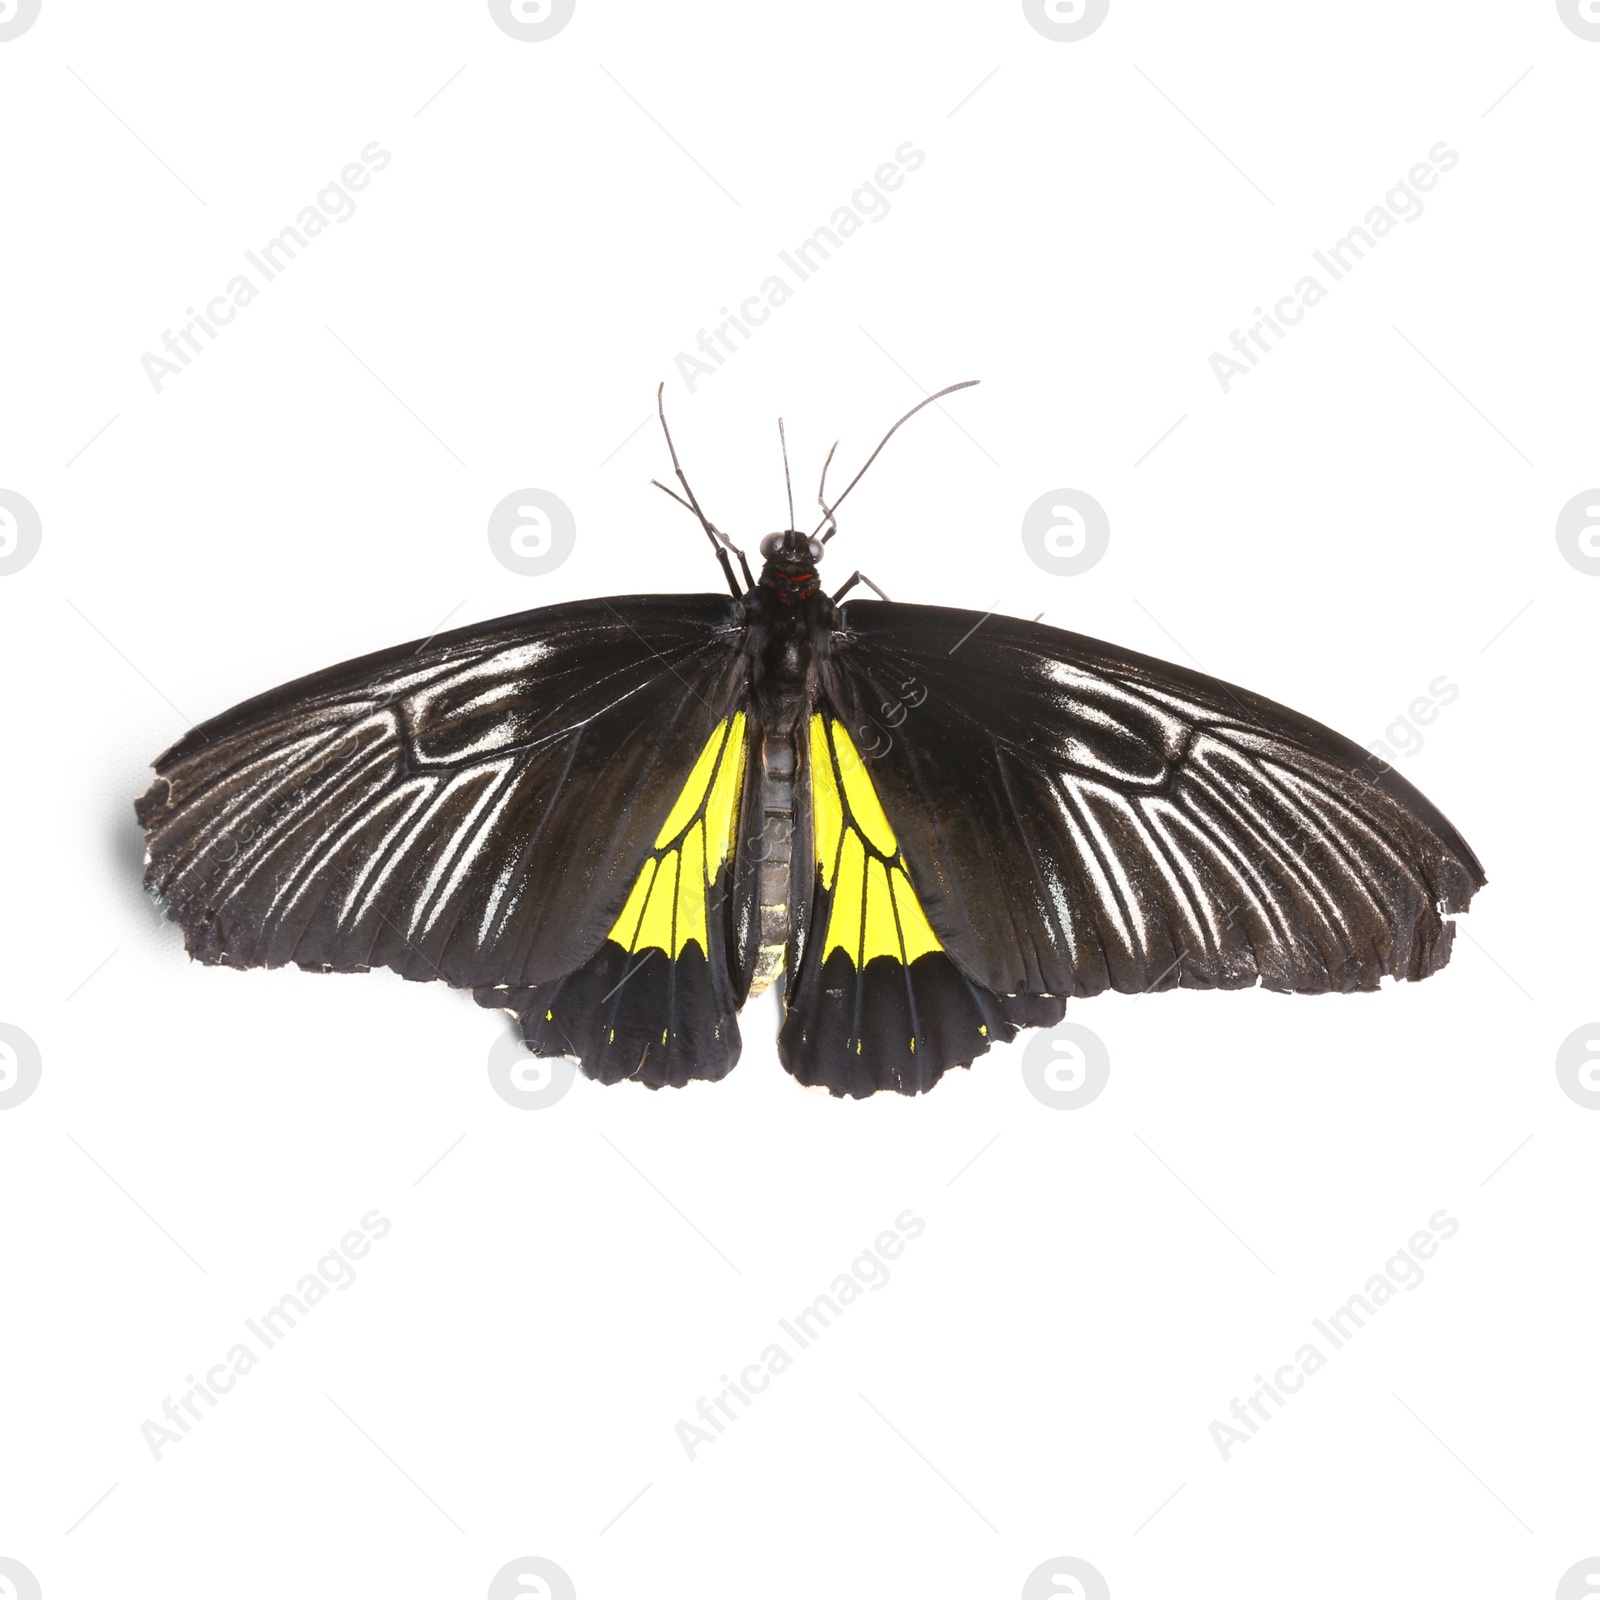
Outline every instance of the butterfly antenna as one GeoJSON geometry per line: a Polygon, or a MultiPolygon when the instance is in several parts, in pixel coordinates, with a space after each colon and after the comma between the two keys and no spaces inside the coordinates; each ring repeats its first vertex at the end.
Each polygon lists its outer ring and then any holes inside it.
{"type": "Polygon", "coordinates": [[[681,467],[665,416],[663,382],[657,386],[658,415],[676,475],[687,496],[685,500],[654,480],[650,481],[689,509],[700,522],[724,571],[731,592],[737,597],[743,592],[738,588],[727,553],[729,549],[738,555],[748,588],[756,587],[744,553],[705,516],[681,467]]]}
{"type": "MultiPolygon", "coordinates": [[[[855,476],[833,503],[831,507],[824,503],[825,516],[818,529],[831,520],[837,507],[855,486],[897,430],[920,410],[959,390],[976,385],[979,380],[967,380],[948,387],[930,395],[900,418],[889,430],[855,476]]],[[[813,529],[813,537],[817,530],[813,529]]]]}
{"type": "Polygon", "coordinates": [[[826,475],[839,441],[835,440],[824,461],[819,482],[818,503],[824,513],[824,520],[830,523],[829,529],[821,541],[824,545],[837,531],[837,527],[833,524],[832,513],[825,500],[825,491],[826,475]]]}
{"type": "Polygon", "coordinates": [[[778,422],[778,428],[785,472],[786,493],[788,504],[788,521],[786,526],[792,529],[795,523],[792,493],[792,488],[783,419],[779,417],[778,422]]]}
{"type": "Polygon", "coordinates": [[[651,485],[666,493],[677,503],[694,514],[694,507],[680,495],[658,480],[650,479],[651,485]]]}

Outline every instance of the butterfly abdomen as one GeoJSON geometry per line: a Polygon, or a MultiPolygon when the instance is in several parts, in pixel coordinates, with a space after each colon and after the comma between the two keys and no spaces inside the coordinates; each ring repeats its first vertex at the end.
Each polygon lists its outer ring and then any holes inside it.
{"type": "Polygon", "coordinates": [[[792,733],[785,729],[768,734],[762,751],[762,830],[757,892],[759,931],[759,945],[749,993],[755,995],[765,991],[783,968],[793,900],[792,852],[795,835],[795,805],[797,758],[792,733]]]}

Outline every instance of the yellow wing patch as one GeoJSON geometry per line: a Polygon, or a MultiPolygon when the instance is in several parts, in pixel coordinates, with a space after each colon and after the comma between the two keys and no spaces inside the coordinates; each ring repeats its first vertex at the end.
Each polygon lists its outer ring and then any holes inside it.
{"type": "Polygon", "coordinates": [[[863,761],[843,726],[817,713],[810,723],[810,767],[816,859],[826,888],[833,889],[833,900],[823,948],[824,960],[837,947],[861,970],[874,956],[887,956],[908,965],[920,955],[942,950],[909,879],[906,864],[863,761]]]}
{"type": "Polygon", "coordinates": [[[707,892],[719,869],[732,853],[735,817],[743,775],[746,719],[742,712],[716,725],[656,837],[653,853],[642,866],[609,939],[631,953],[657,947],[676,960],[692,941],[709,957],[707,892]]]}

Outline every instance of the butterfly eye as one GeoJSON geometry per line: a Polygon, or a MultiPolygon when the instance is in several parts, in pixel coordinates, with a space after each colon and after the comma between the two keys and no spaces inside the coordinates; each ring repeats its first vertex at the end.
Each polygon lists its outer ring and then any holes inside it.
{"type": "Polygon", "coordinates": [[[772,533],[763,538],[760,545],[760,552],[764,559],[774,559],[781,553],[784,541],[784,535],[780,533],[772,533]]]}
{"type": "Polygon", "coordinates": [[[821,542],[813,539],[808,541],[808,552],[810,560],[814,564],[821,560],[823,553],[823,547],[821,542]]]}

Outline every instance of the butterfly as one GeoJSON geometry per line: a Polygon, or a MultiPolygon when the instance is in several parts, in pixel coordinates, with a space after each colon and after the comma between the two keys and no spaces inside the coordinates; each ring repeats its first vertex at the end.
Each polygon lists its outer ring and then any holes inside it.
{"type": "Polygon", "coordinates": [[[841,503],[900,426],[956,384],[906,413],[831,504],[823,466],[817,528],[776,531],[760,541],[761,575],[701,510],[660,414],[681,494],[657,484],[700,520],[730,593],[592,599],[523,612],[356,659],[271,691],[203,723],[162,755],[136,813],[147,834],[147,883],[181,925],[190,956],[214,965],[395,972],[471,989],[482,1005],[510,1010],[535,1055],[576,1058],[590,1078],[658,1087],[723,1078],[740,1057],[739,1010],[783,974],[780,1061],[802,1083],[842,1096],[921,1092],[1023,1029],[1055,1025],[1070,998],[1186,987],[1347,993],[1429,976],[1448,962],[1453,924],[1486,878],[1460,834],[1419,791],[1354,743],[1287,708],[1199,673],[1033,621],[845,595],[867,579],[858,571],[830,598],[817,573],[841,503]]]}

